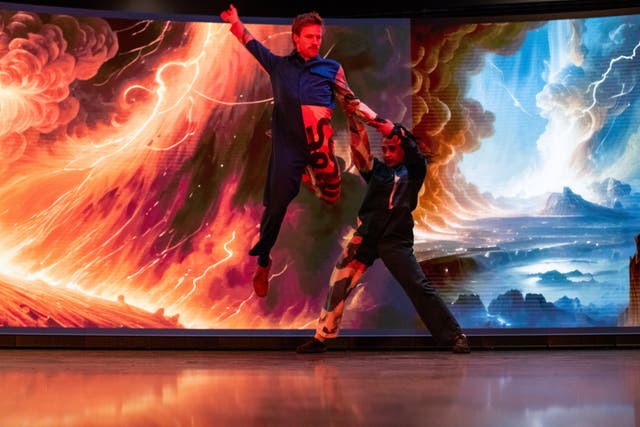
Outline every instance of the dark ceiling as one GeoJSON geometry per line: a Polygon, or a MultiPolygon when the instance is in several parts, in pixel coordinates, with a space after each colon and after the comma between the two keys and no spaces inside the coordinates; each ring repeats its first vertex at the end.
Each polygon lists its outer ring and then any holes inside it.
{"type": "MultiPolygon", "coordinates": [[[[593,15],[637,13],[636,8],[640,8],[640,0],[471,0],[382,0],[365,2],[343,1],[320,1],[314,0],[279,2],[264,0],[232,0],[243,17],[291,17],[303,12],[314,10],[327,18],[358,18],[387,17],[413,18],[426,17],[462,17],[536,15],[572,14],[581,15],[593,15]]],[[[0,6],[4,5],[13,8],[22,5],[113,11],[136,14],[169,15],[173,14],[207,16],[217,19],[221,11],[228,7],[229,1],[209,0],[25,0],[18,2],[0,2],[0,6]]]]}

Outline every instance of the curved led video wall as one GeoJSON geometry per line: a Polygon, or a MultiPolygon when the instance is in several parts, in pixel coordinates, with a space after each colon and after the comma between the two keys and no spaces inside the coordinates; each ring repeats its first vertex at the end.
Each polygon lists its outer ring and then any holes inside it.
{"type": "MultiPolygon", "coordinates": [[[[251,280],[256,260],[247,253],[257,238],[270,145],[271,88],[267,75],[216,15],[209,21],[164,20],[16,10],[0,11],[0,326],[16,328],[279,329],[313,329],[327,291],[330,273],[347,235],[353,230],[365,186],[350,160],[345,114],[335,112],[335,147],[342,167],[341,198],[335,206],[322,203],[305,185],[289,209],[272,255],[271,286],[267,298],[254,296],[251,280]]],[[[640,214],[640,105],[638,101],[640,16],[630,15],[531,22],[459,23],[435,20],[369,19],[328,21],[321,54],[342,62],[352,90],[376,112],[413,129],[422,147],[433,156],[415,214],[415,255],[464,328],[586,328],[638,326],[638,310],[630,259],[635,256],[640,214]]],[[[367,272],[348,300],[343,325],[347,329],[425,331],[410,302],[379,260],[367,272]]],[[[264,22],[248,19],[248,29],[275,53],[287,54],[292,48],[289,20],[264,22]]],[[[379,136],[369,128],[374,154],[379,155],[379,136]]]]}

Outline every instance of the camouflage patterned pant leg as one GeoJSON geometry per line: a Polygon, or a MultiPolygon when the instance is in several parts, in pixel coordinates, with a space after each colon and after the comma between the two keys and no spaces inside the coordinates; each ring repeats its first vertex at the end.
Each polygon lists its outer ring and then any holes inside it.
{"type": "Polygon", "coordinates": [[[321,311],[316,330],[316,337],[325,339],[334,338],[338,336],[346,299],[354,287],[358,284],[360,279],[368,267],[354,258],[356,250],[360,245],[362,241],[362,236],[354,235],[344,249],[343,252],[335,266],[330,279],[330,288],[324,305],[321,311]]]}

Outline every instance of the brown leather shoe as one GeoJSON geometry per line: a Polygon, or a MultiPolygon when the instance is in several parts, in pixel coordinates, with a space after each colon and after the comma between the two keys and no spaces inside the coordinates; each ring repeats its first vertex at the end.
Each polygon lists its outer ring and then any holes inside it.
{"type": "Polygon", "coordinates": [[[258,297],[264,297],[268,294],[269,278],[269,274],[271,265],[272,263],[270,258],[269,261],[269,265],[265,267],[258,265],[255,271],[252,279],[254,291],[258,297]]]}
{"type": "Polygon", "coordinates": [[[464,333],[459,333],[454,339],[452,350],[453,353],[463,354],[470,353],[470,345],[469,347],[468,339],[464,333]]]}

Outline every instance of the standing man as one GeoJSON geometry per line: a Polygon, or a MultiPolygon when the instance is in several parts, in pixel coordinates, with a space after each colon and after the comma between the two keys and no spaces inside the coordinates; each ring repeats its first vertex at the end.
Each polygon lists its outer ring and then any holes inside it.
{"type": "Polygon", "coordinates": [[[298,193],[303,174],[319,198],[328,203],[335,203],[340,197],[340,171],[334,152],[331,123],[332,113],[337,99],[347,114],[377,128],[385,122],[380,120],[376,121],[376,113],[358,100],[348,86],[342,66],[334,60],[321,58],[319,54],[324,28],[322,19],[315,11],[295,16],[292,26],[292,40],[295,48],[289,55],[283,56],[276,55],[253,37],[239,18],[236,7],[231,6],[220,14],[222,20],[231,24],[231,32],[257,60],[270,77],[274,100],[272,120],[272,147],[263,200],[264,209],[260,224],[260,234],[258,242],[249,251],[250,256],[257,256],[257,266],[252,280],[256,295],[263,297],[267,295],[271,259],[270,252],[275,243],[288,206],[298,193]]]}
{"type": "Polygon", "coordinates": [[[398,281],[412,302],[422,320],[433,336],[438,345],[451,346],[454,353],[469,353],[470,349],[467,338],[463,333],[458,323],[438,293],[429,283],[413,252],[413,222],[412,212],[417,206],[418,194],[424,182],[427,170],[427,160],[418,147],[414,136],[400,124],[395,124],[390,132],[383,138],[382,145],[383,162],[371,156],[368,140],[360,140],[357,146],[352,143],[351,149],[359,151],[352,154],[356,166],[367,184],[367,192],[358,213],[358,226],[337,262],[330,279],[330,288],[319,318],[314,338],[296,348],[298,353],[320,353],[326,351],[325,340],[337,337],[344,310],[345,301],[366,270],[377,258],[381,259],[394,278],[398,281]]]}

